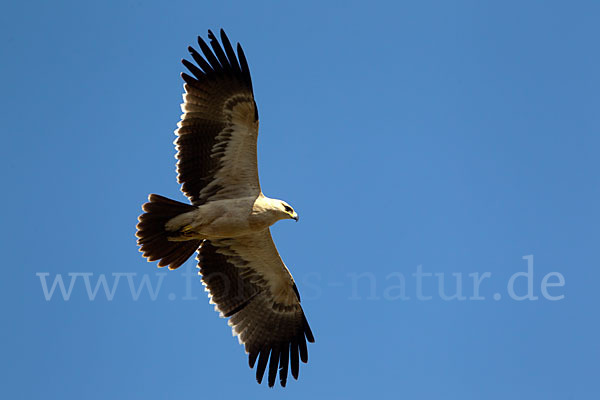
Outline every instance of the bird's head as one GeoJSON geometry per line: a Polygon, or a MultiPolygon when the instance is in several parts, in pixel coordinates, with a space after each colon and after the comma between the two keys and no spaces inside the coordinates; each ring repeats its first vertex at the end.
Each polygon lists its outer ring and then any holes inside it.
{"type": "Polygon", "coordinates": [[[284,216],[284,220],[286,218],[294,219],[297,222],[299,218],[298,214],[297,214],[289,204],[284,201],[280,200],[279,203],[278,207],[279,211],[283,212],[284,216]]]}

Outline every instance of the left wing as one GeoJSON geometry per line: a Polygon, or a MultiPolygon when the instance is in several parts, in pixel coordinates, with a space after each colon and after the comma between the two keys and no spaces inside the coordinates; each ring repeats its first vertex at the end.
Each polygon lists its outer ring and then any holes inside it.
{"type": "Polygon", "coordinates": [[[193,76],[183,73],[185,94],[182,106],[183,115],[176,131],[177,166],[178,182],[182,184],[181,189],[194,205],[201,205],[211,200],[258,196],[260,192],[257,164],[258,112],[254,98],[249,68],[241,45],[237,45],[237,56],[226,34],[221,30],[221,45],[214,34],[209,30],[210,47],[198,36],[198,42],[202,55],[192,47],[188,48],[196,65],[186,60],[182,61],[193,76]]]}
{"type": "Polygon", "coordinates": [[[268,362],[268,386],[273,386],[279,368],[280,384],[285,387],[289,364],[293,378],[298,379],[299,361],[308,362],[307,342],[314,342],[314,338],[301,306],[299,294],[292,277],[280,257],[270,234],[270,229],[258,233],[231,239],[205,240],[198,252],[199,267],[203,282],[215,307],[222,317],[230,317],[229,324],[249,355],[249,364],[252,369],[257,361],[256,380],[261,383],[268,362]]]}

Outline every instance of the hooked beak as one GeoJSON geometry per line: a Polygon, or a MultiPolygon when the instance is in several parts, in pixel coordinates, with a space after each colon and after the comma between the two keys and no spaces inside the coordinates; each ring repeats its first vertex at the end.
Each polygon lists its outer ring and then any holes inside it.
{"type": "Polygon", "coordinates": [[[297,223],[299,219],[299,218],[298,214],[294,212],[294,213],[291,218],[295,220],[297,223]]]}

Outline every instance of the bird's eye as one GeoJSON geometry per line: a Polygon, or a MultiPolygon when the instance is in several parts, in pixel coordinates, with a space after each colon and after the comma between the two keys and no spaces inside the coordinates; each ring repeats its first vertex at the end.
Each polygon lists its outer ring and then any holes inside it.
{"type": "Polygon", "coordinates": [[[292,208],[286,205],[284,205],[284,210],[287,212],[291,212],[289,213],[293,212],[292,208]]]}

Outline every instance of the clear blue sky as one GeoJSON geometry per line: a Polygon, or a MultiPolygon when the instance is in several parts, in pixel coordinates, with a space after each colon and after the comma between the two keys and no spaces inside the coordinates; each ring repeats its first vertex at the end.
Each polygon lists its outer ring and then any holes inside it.
{"type": "Polygon", "coordinates": [[[328,2],[273,2],[127,1],[7,2],[0,15],[1,170],[3,187],[1,243],[6,277],[0,283],[3,310],[0,396],[9,399],[202,399],[216,396],[260,398],[544,399],[599,398],[598,373],[599,238],[600,56],[598,49],[600,6],[599,2],[517,1],[328,2]],[[173,135],[179,117],[182,88],[180,60],[197,36],[222,27],[247,53],[260,114],[259,165],[264,193],[287,200],[301,214],[300,222],[281,221],[272,229],[279,249],[296,280],[317,342],[309,347],[309,364],[301,367],[300,378],[283,389],[257,385],[242,348],[209,303],[191,261],[177,271],[160,271],[138,253],[134,235],[137,215],[149,192],[184,200],[175,181],[173,135]],[[85,287],[86,278],[92,290],[102,276],[115,291],[110,297],[100,288],[93,301],[85,287]],[[44,293],[59,276],[72,291],[66,300],[59,290],[44,293]],[[451,299],[458,277],[463,297],[451,299]],[[155,297],[144,287],[136,293],[144,279],[153,286],[155,297]],[[481,279],[477,295],[473,281],[481,279]]]}

